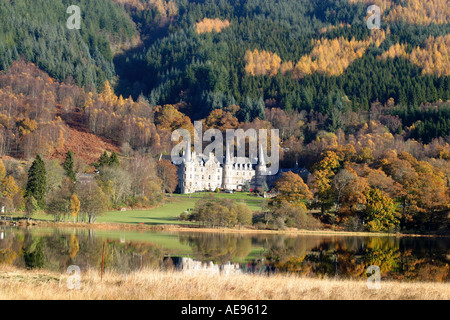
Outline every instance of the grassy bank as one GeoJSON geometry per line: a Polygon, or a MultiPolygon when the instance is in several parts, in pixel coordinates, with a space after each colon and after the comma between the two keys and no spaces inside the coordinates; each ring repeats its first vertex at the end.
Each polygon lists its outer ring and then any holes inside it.
{"type": "Polygon", "coordinates": [[[370,232],[335,231],[336,230],[306,230],[294,228],[289,228],[280,230],[257,229],[248,227],[238,228],[215,228],[199,227],[198,224],[188,223],[183,225],[177,224],[147,224],[125,223],[114,222],[110,223],[104,222],[98,222],[90,224],[86,223],[56,222],[45,220],[34,220],[29,223],[25,220],[21,220],[16,222],[15,226],[22,227],[55,228],[70,228],[91,229],[115,231],[151,231],[170,233],[222,233],[258,235],[259,234],[277,234],[294,235],[337,236],[378,237],[428,237],[432,238],[439,237],[449,237],[449,235],[437,234],[390,233],[370,232]]]}
{"type": "Polygon", "coordinates": [[[151,300],[155,299],[182,300],[219,300],[223,299],[240,300],[278,299],[283,300],[292,299],[296,300],[327,299],[355,300],[353,299],[376,300],[418,299],[445,300],[450,299],[450,290],[448,284],[442,283],[418,283],[381,281],[381,290],[369,290],[364,280],[352,280],[314,279],[290,275],[276,275],[271,277],[254,275],[223,275],[187,274],[179,272],[166,272],[150,270],[145,270],[127,275],[122,275],[112,272],[106,272],[101,282],[99,271],[90,270],[81,272],[80,290],[69,290],[67,286],[68,274],[42,271],[29,271],[8,267],[0,267],[0,299],[6,300],[23,299],[43,300],[52,299],[77,299],[100,300],[116,299],[121,300],[151,300]]]}
{"type": "MultiPolygon", "coordinates": [[[[175,195],[168,197],[166,203],[156,207],[148,209],[120,211],[108,211],[105,215],[98,217],[97,222],[102,223],[133,224],[169,225],[188,225],[193,223],[178,220],[179,215],[189,209],[193,209],[198,201],[208,193],[199,193],[192,195],[175,195]]],[[[214,194],[219,198],[228,198],[232,200],[245,202],[253,211],[260,211],[263,199],[244,193],[238,194],[214,194]]],[[[44,221],[53,221],[54,217],[52,215],[44,213],[38,213],[33,216],[33,220],[44,221]]],[[[18,218],[22,216],[21,214],[15,214],[14,217],[18,218]]]]}
{"type": "MultiPolygon", "coordinates": [[[[98,218],[95,224],[64,222],[53,223],[53,216],[45,213],[40,213],[33,216],[33,221],[37,226],[52,227],[71,227],[110,230],[147,230],[156,231],[197,232],[230,233],[278,234],[297,234],[320,235],[355,236],[406,236],[411,237],[420,236],[426,237],[445,236],[440,235],[401,234],[399,233],[391,234],[387,233],[359,232],[324,230],[301,230],[293,228],[282,230],[259,230],[252,228],[235,229],[227,228],[198,228],[198,224],[187,221],[182,221],[178,219],[182,212],[194,208],[197,201],[208,193],[199,193],[190,195],[174,195],[168,198],[165,204],[150,209],[119,211],[110,211],[98,218]]],[[[255,197],[251,194],[244,193],[226,194],[220,193],[214,195],[219,198],[228,198],[238,201],[243,201],[254,211],[260,210],[264,199],[255,197]]],[[[14,215],[16,221],[24,219],[20,213],[14,215]]]]}

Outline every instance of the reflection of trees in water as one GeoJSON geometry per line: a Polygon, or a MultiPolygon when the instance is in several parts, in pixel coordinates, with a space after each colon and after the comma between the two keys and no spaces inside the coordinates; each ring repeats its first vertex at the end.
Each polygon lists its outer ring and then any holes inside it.
{"type": "Polygon", "coordinates": [[[25,234],[24,244],[22,248],[22,253],[25,265],[29,269],[40,268],[44,267],[45,259],[43,248],[43,242],[42,238],[35,238],[31,237],[29,233],[25,234]]]}
{"type": "MultiPolygon", "coordinates": [[[[26,267],[30,268],[41,267],[51,270],[60,271],[65,271],[69,265],[77,265],[83,270],[90,268],[100,268],[101,264],[103,244],[103,240],[95,237],[92,233],[85,230],[75,230],[72,232],[63,231],[55,229],[52,233],[38,235],[25,231],[22,236],[23,240],[20,242],[20,237],[16,237],[16,241],[12,240],[15,244],[2,255],[2,249],[0,249],[0,263],[4,263],[13,264],[19,267],[26,267]],[[14,259],[10,258],[15,255],[14,259]]],[[[122,243],[118,240],[109,240],[106,242],[105,259],[105,270],[113,270],[119,272],[125,272],[138,269],[142,267],[158,267],[164,255],[163,250],[151,244],[145,243],[122,243]]]]}
{"type": "Polygon", "coordinates": [[[448,280],[449,268],[445,261],[448,250],[445,245],[436,243],[437,253],[430,253],[433,259],[423,258],[434,247],[425,245],[426,241],[415,239],[410,241],[421,244],[415,246],[418,250],[413,254],[411,250],[406,250],[404,246],[411,247],[413,243],[394,237],[354,237],[312,236],[264,235],[205,234],[198,234],[180,235],[180,241],[193,247],[195,259],[203,261],[212,261],[216,263],[224,263],[246,257],[253,248],[253,255],[256,248],[261,248],[261,259],[256,258],[252,261],[247,259],[251,265],[260,266],[269,265],[275,267],[277,271],[317,277],[335,277],[359,279],[367,278],[366,270],[371,265],[376,265],[380,268],[383,278],[443,281],[448,280]]]}
{"type": "Polygon", "coordinates": [[[16,259],[21,255],[24,239],[24,235],[20,233],[21,234],[16,234],[12,232],[10,228],[0,228],[1,232],[3,232],[3,239],[0,240],[0,265],[4,264],[7,265],[17,265],[20,259],[16,259]]]}
{"type": "Polygon", "coordinates": [[[193,247],[194,256],[197,260],[204,261],[212,261],[216,263],[223,263],[235,261],[237,259],[242,259],[248,256],[252,248],[252,238],[248,236],[237,235],[233,234],[218,234],[200,233],[198,234],[179,235],[180,242],[187,244],[193,247]]]}
{"type": "Polygon", "coordinates": [[[278,270],[283,271],[305,273],[302,263],[308,252],[319,245],[324,240],[319,237],[295,237],[283,235],[272,238],[269,238],[267,242],[267,248],[266,259],[273,263],[278,270]]]}
{"type": "Polygon", "coordinates": [[[449,239],[443,238],[426,238],[416,242],[414,238],[404,238],[400,240],[400,247],[402,252],[397,273],[392,274],[392,277],[399,280],[411,280],[434,281],[450,281],[449,251],[450,243],[449,239]]]}
{"type": "MultiPolygon", "coordinates": [[[[212,261],[220,264],[236,261],[252,263],[259,267],[268,265],[282,272],[289,272],[316,277],[334,277],[365,278],[367,267],[371,265],[380,266],[382,277],[402,280],[449,281],[449,239],[429,239],[382,237],[343,237],[321,236],[257,235],[192,233],[179,235],[180,242],[191,246],[194,253],[194,259],[207,262],[212,261]]],[[[55,230],[49,232],[16,230],[0,241],[0,264],[7,264],[19,267],[43,267],[50,270],[65,271],[69,265],[77,265],[83,270],[90,268],[100,268],[104,240],[97,237],[93,230],[55,230]]],[[[151,243],[132,242],[122,243],[118,240],[107,240],[105,254],[105,270],[125,272],[143,267],[159,267],[165,255],[171,252],[151,243]]]]}
{"type": "Polygon", "coordinates": [[[381,237],[379,238],[369,238],[366,244],[366,248],[364,252],[364,262],[367,267],[372,265],[379,266],[382,276],[387,275],[388,272],[396,270],[399,265],[401,254],[399,250],[399,239],[390,237],[381,237]]]}
{"type": "Polygon", "coordinates": [[[382,238],[374,240],[370,238],[342,237],[299,237],[292,239],[293,243],[286,242],[285,246],[272,248],[271,255],[267,257],[274,260],[279,271],[293,272],[304,275],[320,277],[331,276],[335,276],[349,278],[359,278],[365,276],[365,271],[369,265],[375,264],[379,266],[382,271],[390,271],[395,265],[395,259],[398,258],[398,244],[388,238],[382,238]]]}
{"type": "Polygon", "coordinates": [[[445,259],[433,259],[426,256],[419,259],[417,256],[412,254],[413,250],[406,250],[401,255],[398,272],[391,274],[391,277],[398,280],[411,280],[434,281],[441,282],[450,280],[450,267],[448,263],[445,259]]]}
{"type": "Polygon", "coordinates": [[[121,243],[118,241],[107,241],[105,253],[105,268],[114,270],[118,272],[123,272],[125,273],[134,270],[138,270],[144,267],[149,268],[158,268],[164,256],[164,251],[160,248],[148,243],[133,242],[121,243]]]}
{"type": "Polygon", "coordinates": [[[400,253],[397,238],[381,237],[379,238],[340,238],[336,239],[332,242],[325,242],[313,250],[314,252],[305,257],[305,263],[309,268],[311,274],[319,277],[332,276],[347,278],[367,278],[366,271],[371,264],[380,267],[381,273],[385,274],[398,266],[398,260],[400,253]]]}

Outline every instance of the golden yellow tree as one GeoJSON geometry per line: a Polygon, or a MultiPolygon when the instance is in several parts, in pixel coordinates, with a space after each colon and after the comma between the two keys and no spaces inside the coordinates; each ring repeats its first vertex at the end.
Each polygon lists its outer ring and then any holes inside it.
{"type": "Polygon", "coordinates": [[[279,180],[275,183],[275,189],[278,194],[275,198],[275,200],[280,201],[287,201],[295,205],[305,207],[305,202],[312,199],[313,195],[303,180],[300,176],[292,172],[285,172],[279,180]]]}
{"type": "Polygon", "coordinates": [[[13,198],[20,190],[20,189],[16,184],[14,178],[10,175],[4,178],[1,182],[1,195],[5,198],[13,199],[13,198]]]}
{"type": "Polygon", "coordinates": [[[70,203],[71,213],[75,224],[75,219],[78,217],[81,205],[81,204],[76,194],[73,194],[70,199],[70,203]]]}
{"type": "Polygon", "coordinates": [[[4,179],[6,176],[6,169],[2,160],[0,158],[0,181],[4,179]]]}

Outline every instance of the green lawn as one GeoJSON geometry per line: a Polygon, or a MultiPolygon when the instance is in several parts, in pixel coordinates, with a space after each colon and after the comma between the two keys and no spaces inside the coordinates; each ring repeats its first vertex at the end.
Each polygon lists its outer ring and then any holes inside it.
{"type": "MultiPolygon", "coordinates": [[[[109,212],[104,216],[97,218],[98,222],[128,223],[133,224],[143,223],[156,225],[159,224],[190,224],[190,222],[181,221],[177,220],[181,213],[195,207],[195,203],[208,193],[197,193],[190,196],[188,195],[174,195],[167,199],[168,203],[156,208],[144,210],[131,210],[123,212],[119,211],[113,211],[109,212]]],[[[242,200],[254,211],[261,210],[262,200],[261,198],[257,198],[249,194],[219,194],[214,195],[218,198],[227,198],[238,201],[242,200]]]]}
{"type": "Polygon", "coordinates": [[[144,210],[131,210],[123,212],[119,211],[110,211],[104,216],[98,218],[96,222],[121,223],[137,224],[142,223],[155,225],[160,224],[189,224],[190,222],[176,220],[182,212],[194,207],[197,199],[179,198],[181,199],[170,199],[168,203],[156,208],[144,210]]]}
{"type": "MultiPolygon", "coordinates": [[[[253,193],[237,192],[232,194],[222,193],[212,193],[215,198],[223,199],[224,198],[237,201],[237,202],[242,201],[246,203],[250,208],[251,210],[256,211],[260,211],[264,200],[263,198],[255,196],[253,193]]],[[[173,198],[190,199],[199,199],[209,195],[209,192],[200,192],[192,194],[185,194],[181,195],[179,194],[173,195],[173,198]]]]}
{"type": "MultiPolygon", "coordinates": [[[[165,224],[190,224],[190,222],[180,221],[177,219],[180,215],[183,212],[194,208],[197,201],[209,193],[205,192],[203,193],[197,193],[190,195],[174,195],[170,197],[167,197],[167,203],[163,205],[151,209],[119,211],[109,211],[104,216],[98,217],[97,222],[110,223],[121,223],[136,224],[143,223],[152,225],[165,224]]],[[[226,198],[237,201],[243,201],[254,211],[260,211],[264,199],[256,197],[249,193],[236,193],[232,194],[218,193],[214,193],[214,196],[221,199],[226,198]]],[[[50,221],[53,220],[53,216],[45,213],[39,213],[33,216],[33,219],[38,220],[50,221]]],[[[19,217],[19,215],[14,216],[19,217]]]]}

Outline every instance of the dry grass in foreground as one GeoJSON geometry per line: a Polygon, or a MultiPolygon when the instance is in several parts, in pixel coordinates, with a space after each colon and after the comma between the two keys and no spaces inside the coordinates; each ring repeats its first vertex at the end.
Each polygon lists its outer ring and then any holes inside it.
{"type": "Polygon", "coordinates": [[[44,300],[74,299],[103,300],[113,299],[118,300],[219,300],[223,299],[238,300],[276,299],[281,300],[341,299],[348,300],[365,299],[376,300],[416,299],[445,300],[450,299],[450,287],[448,283],[415,283],[382,281],[380,290],[369,290],[365,281],[341,280],[330,279],[326,280],[305,278],[292,275],[259,276],[253,275],[213,276],[197,274],[195,275],[178,272],[166,272],[151,270],[146,270],[125,275],[110,272],[106,272],[102,282],[98,271],[81,272],[81,289],[69,290],[67,286],[67,279],[71,275],[40,271],[28,271],[4,266],[0,270],[0,299],[7,300],[23,299],[44,300]]]}

